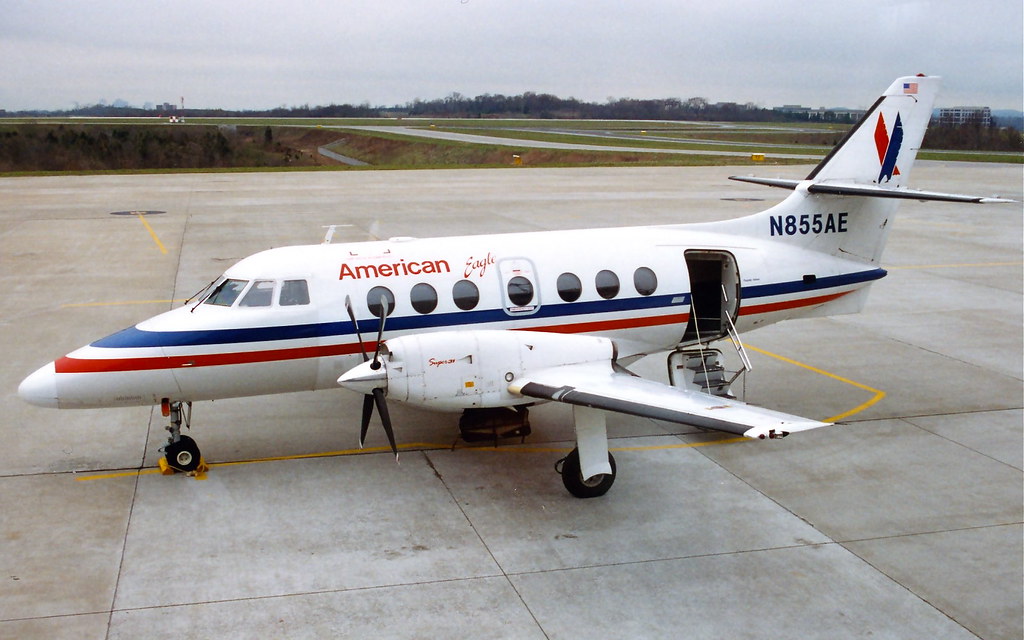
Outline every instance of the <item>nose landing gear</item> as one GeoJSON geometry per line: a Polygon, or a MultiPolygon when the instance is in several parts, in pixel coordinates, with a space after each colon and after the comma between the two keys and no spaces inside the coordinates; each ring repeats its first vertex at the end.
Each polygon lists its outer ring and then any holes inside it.
{"type": "Polygon", "coordinates": [[[170,424],[165,428],[170,433],[167,443],[161,450],[166,456],[160,460],[160,467],[163,473],[170,474],[177,472],[184,472],[189,473],[206,471],[208,467],[203,460],[198,446],[193,438],[181,434],[181,427],[184,421],[186,428],[190,428],[191,408],[191,402],[187,403],[187,416],[182,410],[182,402],[164,399],[161,405],[163,415],[169,417],[170,424]]]}

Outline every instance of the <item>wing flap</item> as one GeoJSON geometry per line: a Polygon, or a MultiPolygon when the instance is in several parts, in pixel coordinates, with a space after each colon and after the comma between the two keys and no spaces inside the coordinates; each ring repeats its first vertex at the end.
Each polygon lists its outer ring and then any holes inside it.
{"type": "Polygon", "coordinates": [[[525,396],[695,426],[753,438],[781,437],[793,432],[827,426],[831,424],[754,406],[735,400],[677,388],[613,370],[607,364],[587,364],[551,368],[529,374],[509,384],[510,391],[525,396]]]}

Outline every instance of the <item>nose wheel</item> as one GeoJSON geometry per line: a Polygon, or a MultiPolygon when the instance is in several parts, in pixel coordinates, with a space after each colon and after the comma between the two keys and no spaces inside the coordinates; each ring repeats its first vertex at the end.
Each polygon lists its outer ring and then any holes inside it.
{"type": "Polygon", "coordinates": [[[170,424],[165,429],[170,433],[167,443],[161,450],[165,455],[165,461],[168,468],[175,471],[184,472],[194,472],[205,466],[198,446],[192,437],[181,434],[181,427],[184,422],[186,428],[190,428],[191,403],[186,403],[188,408],[187,416],[182,410],[182,402],[163,400],[162,409],[164,415],[169,417],[170,424]]]}
{"type": "Polygon", "coordinates": [[[195,471],[200,466],[201,460],[200,452],[197,444],[192,438],[186,435],[180,435],[178,442],[170,442],[164,447],[164,451],[168,466],[178,471],[187,472],[195,471]]]}

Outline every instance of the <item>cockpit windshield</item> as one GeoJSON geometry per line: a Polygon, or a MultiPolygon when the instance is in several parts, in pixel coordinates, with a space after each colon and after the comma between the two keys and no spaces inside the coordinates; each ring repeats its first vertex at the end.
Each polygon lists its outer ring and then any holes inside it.
{"type": "Polygon", "coordinates": [[[282,285],[280,296],[279,304],[283,306],[308,305],[310,302],[307,280],[285,280],[282,285]]]}
{"type": "Polygon", "coordinates": [[[309,286],[306,280],[254,280],[230,279],[219,281],[202,303],[227,307],[270,307],[275,305],[282,306],[297,306],[310,304],[309,286]]]}
{"type": "Polygon", "coordinates": [[[272,305],[275,282],[270,280],[256,280],[241,300],[238,306],[245,307],[267,307],[272,305]]]}
{"type": "Polygon", "coordinates": [[[248,282],[247,280],[233,279],[226,279],[216,287],[210,295],[206,299],[203,303],[224,306],[231,306],[235,301],[244,289],[248,282]]]}

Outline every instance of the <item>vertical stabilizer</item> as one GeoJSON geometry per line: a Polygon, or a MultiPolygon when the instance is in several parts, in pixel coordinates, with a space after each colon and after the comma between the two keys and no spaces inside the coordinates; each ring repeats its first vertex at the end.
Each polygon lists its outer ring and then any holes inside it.
{"type": "Polygon", "coordinates": [[[771,179],[733,176],[737,180],[791,189],[795,192],[770,210],[737,221],[735,231],[867,264],[878,266],[899,199],[911,195],[905,187],[931,117],[933,103],[941,81],[938,77],[909,76],[896,79],[841,141],[803,180],[771,179]]]}
{"type": "Polygon", "coordinates": [[[878,185],[896,188],[904,187],[931,118],[933,103],[941,81],[939,77],[909,76],[896,79],[829,155],[808,175],[806,179],[819,183],[834,180],[878,185]]]}

